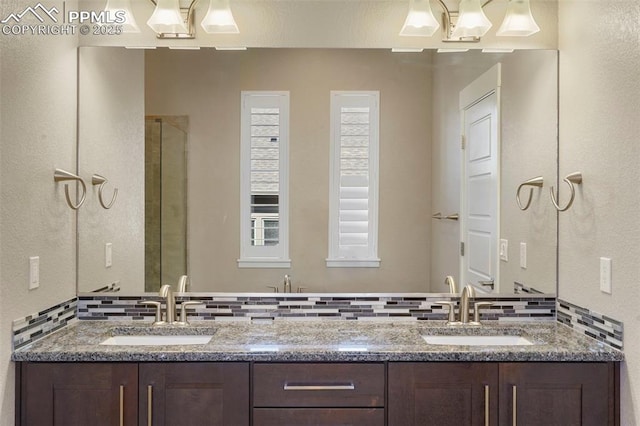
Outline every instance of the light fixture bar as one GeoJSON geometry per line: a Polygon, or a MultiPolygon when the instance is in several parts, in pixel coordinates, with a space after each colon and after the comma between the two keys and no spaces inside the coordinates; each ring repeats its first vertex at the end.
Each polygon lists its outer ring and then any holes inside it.
{"type": "MultiPolygon", "coordinates": [[[[459,11],[450,11],[443,0],[437,0],[443,11],[442,18],[443,42],[453,42],[474,43],[479,42],[481,37],[485,35],[492,26],[492,24],[483,12],[483,8],[494,0],[487,0],[483,3],[479,0],[460,0],[459,11]]],[[[531,13],[529,0],[509,0],[504,21],[497,33],[498,36],[527,36],[540,31],[531,13]]],[[[410,0],[410,7],[407,17],[400,33],[401,36],[431,36],[440,25],[431,21],[433,14],[428,0],[410,0]]]]}

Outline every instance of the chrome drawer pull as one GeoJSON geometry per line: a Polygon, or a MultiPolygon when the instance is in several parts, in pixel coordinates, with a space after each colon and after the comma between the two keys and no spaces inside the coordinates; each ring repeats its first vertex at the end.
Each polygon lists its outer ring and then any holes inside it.
{"type": "Polygon", "coordinates": [[[291,384],[285,383],[283,389],[286,391],[316,391],[339,390],[355,390],[355,385],[352,383],[345,384],[325,385],[316,385],[308,384],[310,385],[300,384],[291,384]]]}
{"type": "Polygon", "coordinates": [[[490,389],[489,385],[485,385],[484,387],[485,397],[485,426],[489,426],[490,424],[490,389]]]}
{"type": "Polygon", "coordinates": [[[119,424],[120,426],[124,426],[124,393],[125,389],[124,385],[120,385],[119,390],[120,390],[119,395],[119,424]]]}
{"type": "Polygon", "coordinates": [[[513,384],[512,389],[512,426],[517,426],[517,386],[513,384]]]}

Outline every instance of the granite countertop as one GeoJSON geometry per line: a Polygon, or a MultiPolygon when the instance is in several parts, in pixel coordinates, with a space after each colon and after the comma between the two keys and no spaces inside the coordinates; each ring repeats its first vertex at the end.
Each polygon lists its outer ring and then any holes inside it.
{"type": "Polygon", "coordinates": [[[232,321],[199,321],[187,327],[165,326],[153,327],[148,323],[82,320],[14,352],[11,358],[15,361],[51,362],[100,361],[142,362],[155,361],[320,361],[346,362],[353,361],[569,361],[580,362],[623,361],[623,353],[578,333],[563,325],[555,322],[518,323],[506,324],[488,321],[480,327],[451,327],[440,321],[416,322],[374,322],[341,320],[323,321],[307,321],[279,320],[266,322],[232,321]],[[436,334],[522,335],[535,343],[529,346],[455,346],[427,344],[421,336],[436,334]],[[109,337],[117,335],[143,335],[148,334],[188,334],[213,335],[209,343],[202,345],[147,346],[110,346],[98,344],[109,337]]]}

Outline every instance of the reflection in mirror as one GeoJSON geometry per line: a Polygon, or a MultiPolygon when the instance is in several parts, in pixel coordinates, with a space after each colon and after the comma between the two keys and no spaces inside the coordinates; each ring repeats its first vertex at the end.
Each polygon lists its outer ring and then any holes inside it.
{"type": "Polygon", "coordinates": [[[187,145],[188,121],[187,117],[155,117],[147,116],[145,122],[145,291],[156,292],[160,289],[160,283],[177,283],[179,277],[187,274],[187,190],[187,145]]]}
{"type": "MultiPolygon", "coordinates": [[[[449,292],[443,278],[451,274],[461,288],[460,221],[431,219],[434,213],[461,214],[460,91],[497,63],[501,63],[500,111],[499,238],[509,240],[508,261],[499,260],[499,278],[495,283],[495,292],[512,294],[516,283],[535,292],[555,293],[557,214],[541,191],[534,191],[530,208],[521,212],[515,200],[517,186],[531,177],[543,176],[545,186],[555,184],[557,172],[557,51],[517,51],[511,54],[453,53],[394,54],[382,49],[252,49],[243,52],[154,50],[145,52],[114,48],[80,48],[79,172],[104,174],[121,192],[113,209],[85,209],[79,213],[78,292],[88,292],[118,281],[124,295],[156,290],[162,283],[175,285],[186,270],[192,292],[268,292],[268,286],[282,286],[284,274],[291,274],[292,288],[305,287],[307,292],[363,292],[368,293],[449,292]],[[379,268],[327,268],[329,175],[329,95],[332,90],[380,90],[380,127],[379,268]],[[242,268],[237,264],[240,253],[240,141],[241,91],[282,90],[290,91],[289,228],[291,268],[242,268]],[[153,122],[145,127],[145,116],[155,119],[188,118],[183,134],[187,144],[180,162],[187,176],[174,181],[187,187],[176,192],[183,205],[164,206],[164,190],[150,185],[149,146],[143,147],[153,131],[153,122]],[[167,231],[172,238],[182,232],[172,248],[149,251],[167,231]],[[105,268],[104,244],[113,243],[113,265],[105,268]],[[525,243],[527,259],[520,259],[520,243],[525,243]],[[174,214],[182,217],[174,224],[163,221],[174,214]],[[161,193],[161,201],[149,199],[153,191],[161,193]],[[152,214],[149,206],[162,207],[152,214]]],[[[277,236],[277,201],[269,190],[252,186],[253,244],[266,244],[277,236]]],[[[486,258],[499,259],[497,249],[486,258]]],[[[87,202],[91,205],[95,194],[89,194],[87,202]]],[[[268,143],[278,136],[268,134],[268,143]]]]}

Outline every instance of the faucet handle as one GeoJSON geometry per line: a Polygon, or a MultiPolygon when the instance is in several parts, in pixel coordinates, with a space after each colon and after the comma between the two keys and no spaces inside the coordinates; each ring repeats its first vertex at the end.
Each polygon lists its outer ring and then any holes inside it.
{"type": "Polygon", "coordinates": [[[480,325],[480,308],[484,307],[488,307],[494,304],[491,302],[475,302],[474,305],[474,319],[472,323],[470,324],[475,325],[480,325]]]}
{"type": "Polygon", "coordinates": [[[156,313],[155,320],[153,324],[154,325],[161,325],[166,323],[167,322],[163,321],[161,308],[162,304],[161,303],[157,301],[144,300],[140,302],[140,303],[144,305],[155,306],[156,308],[156,313]]]}
{"type": "Polygon", "coordinates": [[[455,309],[455,305],[456,303],[452,301],[436,301],[438,302],[433,302],[437,305],[443,306],[449,308],[448,313],[448,318],[447,325],[457,325],[461,323],[457,320],[456,322],[455,309]]]}
{"type": "Polygon", "coordinates": [[[185,326],[189,325],[189,322],[187,320],[187,316],[186,311],[188,306],[204,305],[203,304],[202,302],[194,301],[184,301],[181,305],[180,316],[180,320],[176,322],[176,325],[185,326]]]}
{"type": "Polygon", "coordinates": [[[278,287],[276,286],[267,286],[267,288],[269,288],[273,289],[274,294],[275,293],[278,293],[279,291],[278,287]]]}
{"type": "Polygon", "coordinates": [[[308,287],[300,286],[297,289],[297,293],[303,293],[303,290],[306,290],[307,288],[308,287]]]}

